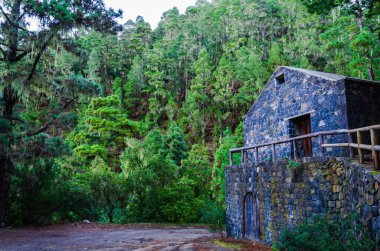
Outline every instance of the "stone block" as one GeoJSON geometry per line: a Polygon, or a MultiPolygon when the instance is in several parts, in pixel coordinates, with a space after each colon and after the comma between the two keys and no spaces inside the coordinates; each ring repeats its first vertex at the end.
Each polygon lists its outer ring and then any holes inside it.
{"type": "Polygon", "coordinates": [[[338,185],[333,185],[332,189],[333,191],[333,193],[339,193],[340,189],[340,186],[338,185]]]}
{"type": "Polygon", "coordinates": [[[336,202],[334,201],[328,201],[328,207],[333,208],[337,207],[336,206],[336,202]]]}
{"type": "Polygon", "coordinates": [[[339,198],[339,193],[333,193],[331,197],[332,200],[338,200],[339,198]]]}
{"type": "Polygon", "coordinates": [[[331,175],[331,182],[334,186],[335,185],[339,183],[339,179],[337,175],[336,174],[332,174],[334,175],[331,175]]]}
{"type": "Polygon", "coordinates": [[[342,202],[338,200],[337,202],[336,200],[336,208],[339,209],[342,207],[342,202]]]}
{"type": "Polygon", "coordinates": [[[366,201],[369,206],[372,206],[374,202],[374,196],[372,195],[367,194],[367,196],[366,201]]]}

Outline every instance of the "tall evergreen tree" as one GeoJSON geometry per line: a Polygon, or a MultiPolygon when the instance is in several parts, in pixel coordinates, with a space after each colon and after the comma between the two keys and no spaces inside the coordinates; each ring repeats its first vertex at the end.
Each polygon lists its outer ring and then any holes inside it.
{"type": "MultiPolygon", "coordinates": [[[[116,23],[115,18],[120,17],[122,12],[106,8],[101,0],[93,1],[89,0],[79,1],[55,1],[3,0],[0,4],[1,19],[0,24],[0,33],[1,55],[0,60],[2,67],[2,72],[0,83],[0,87],[2,91],[0,115],[1,127],[0,132],[1,136],[0,163],[0,226],[4,226],[6,221],[5,215],[7,211],[10,180],[9,176],[12,171],[15,154],[13,150],[20,137],[29,137],[34,136],[49,129],[55,120],[51,119],[38,128],[25,131],[16,131],[15,106],[25,101],[27,97],[33,99],[31,91],[35,85],[34,79],[39,69],[41,60],[51,44],[68,36],[68,32],[81,27],[92,28],[98,30],[118,31],[120,27],[116,23]],[[27,20],[34,19],[40,27],[39,31],[32,31],[27,20]]],[[[60,111],[65,111],[77,98],[73,96],[62,101],[63,105],[60,111]]],[[[51,81],[41,88],[47,89],[52,85],[51,81]]]]}

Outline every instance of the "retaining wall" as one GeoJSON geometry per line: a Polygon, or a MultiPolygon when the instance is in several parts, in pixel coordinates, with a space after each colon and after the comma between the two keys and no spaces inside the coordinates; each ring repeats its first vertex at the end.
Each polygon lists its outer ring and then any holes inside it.
{"type": "Polygon", "coordinates": [[[272,243],[277,240],[282,229],[294,226],[315,214],[332,214],[336,213],[345,215],[351,212],[359,212],[363,222],[367,227],[374,239],[380,239],[379,192],[380,182],[380,173],[371,171],[363,165],[355,164],[347,158],[303,158],[302,163],[302,168],[298,175],[287,168],[287,161],[282,161],[275,163],[270,162],[257,165],[231,166],[226,168],[227,235],[238,238],[245,238],[244,227],[245,218],[244,199],[248,193],[252,193],[257,203],[256,208],[257,224],[259,240],[268,243],[272,243]]]}

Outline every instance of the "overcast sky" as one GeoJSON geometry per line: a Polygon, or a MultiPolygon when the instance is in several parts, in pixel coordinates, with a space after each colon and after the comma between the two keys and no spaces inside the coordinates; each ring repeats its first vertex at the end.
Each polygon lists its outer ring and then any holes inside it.
{"type": "Polygon", "coordinates": [[[173,7],[177,7],[181,14],[184,13],[187,7],[195,5],[196,0],[104,0],[106,6],[111,7],[115,9],[123,9],[123,19],[119,22],[123,24],[130,19],[135,20],[138,15],[143,16],[145,21],[149,22],[153,28],[157,28],[156,27],[163,13],[173,7]]]}

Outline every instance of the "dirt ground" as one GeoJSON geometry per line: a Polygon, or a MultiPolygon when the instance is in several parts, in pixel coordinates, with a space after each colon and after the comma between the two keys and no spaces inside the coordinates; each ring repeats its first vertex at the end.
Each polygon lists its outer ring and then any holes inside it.
{"type": "Polygon", "coordinates": [[[26,228],[10,228],[0,229],[0,250],[30,251],[71,250],[105,250],[109,251],[134,250],[142,251],[171,250],[193,250],[197,251],[212,250],[219,251],[242,250],[250,250],[267,251],[271,249],[261,244],[231,240],[218,241],[219,236],[211,233],[206,229],[201,227],[182,227],[162,225],[139,224],[131,225],[121,225],[85,223],[74,223],[76,224],[54,225],[54,226],[26,228]]]}

